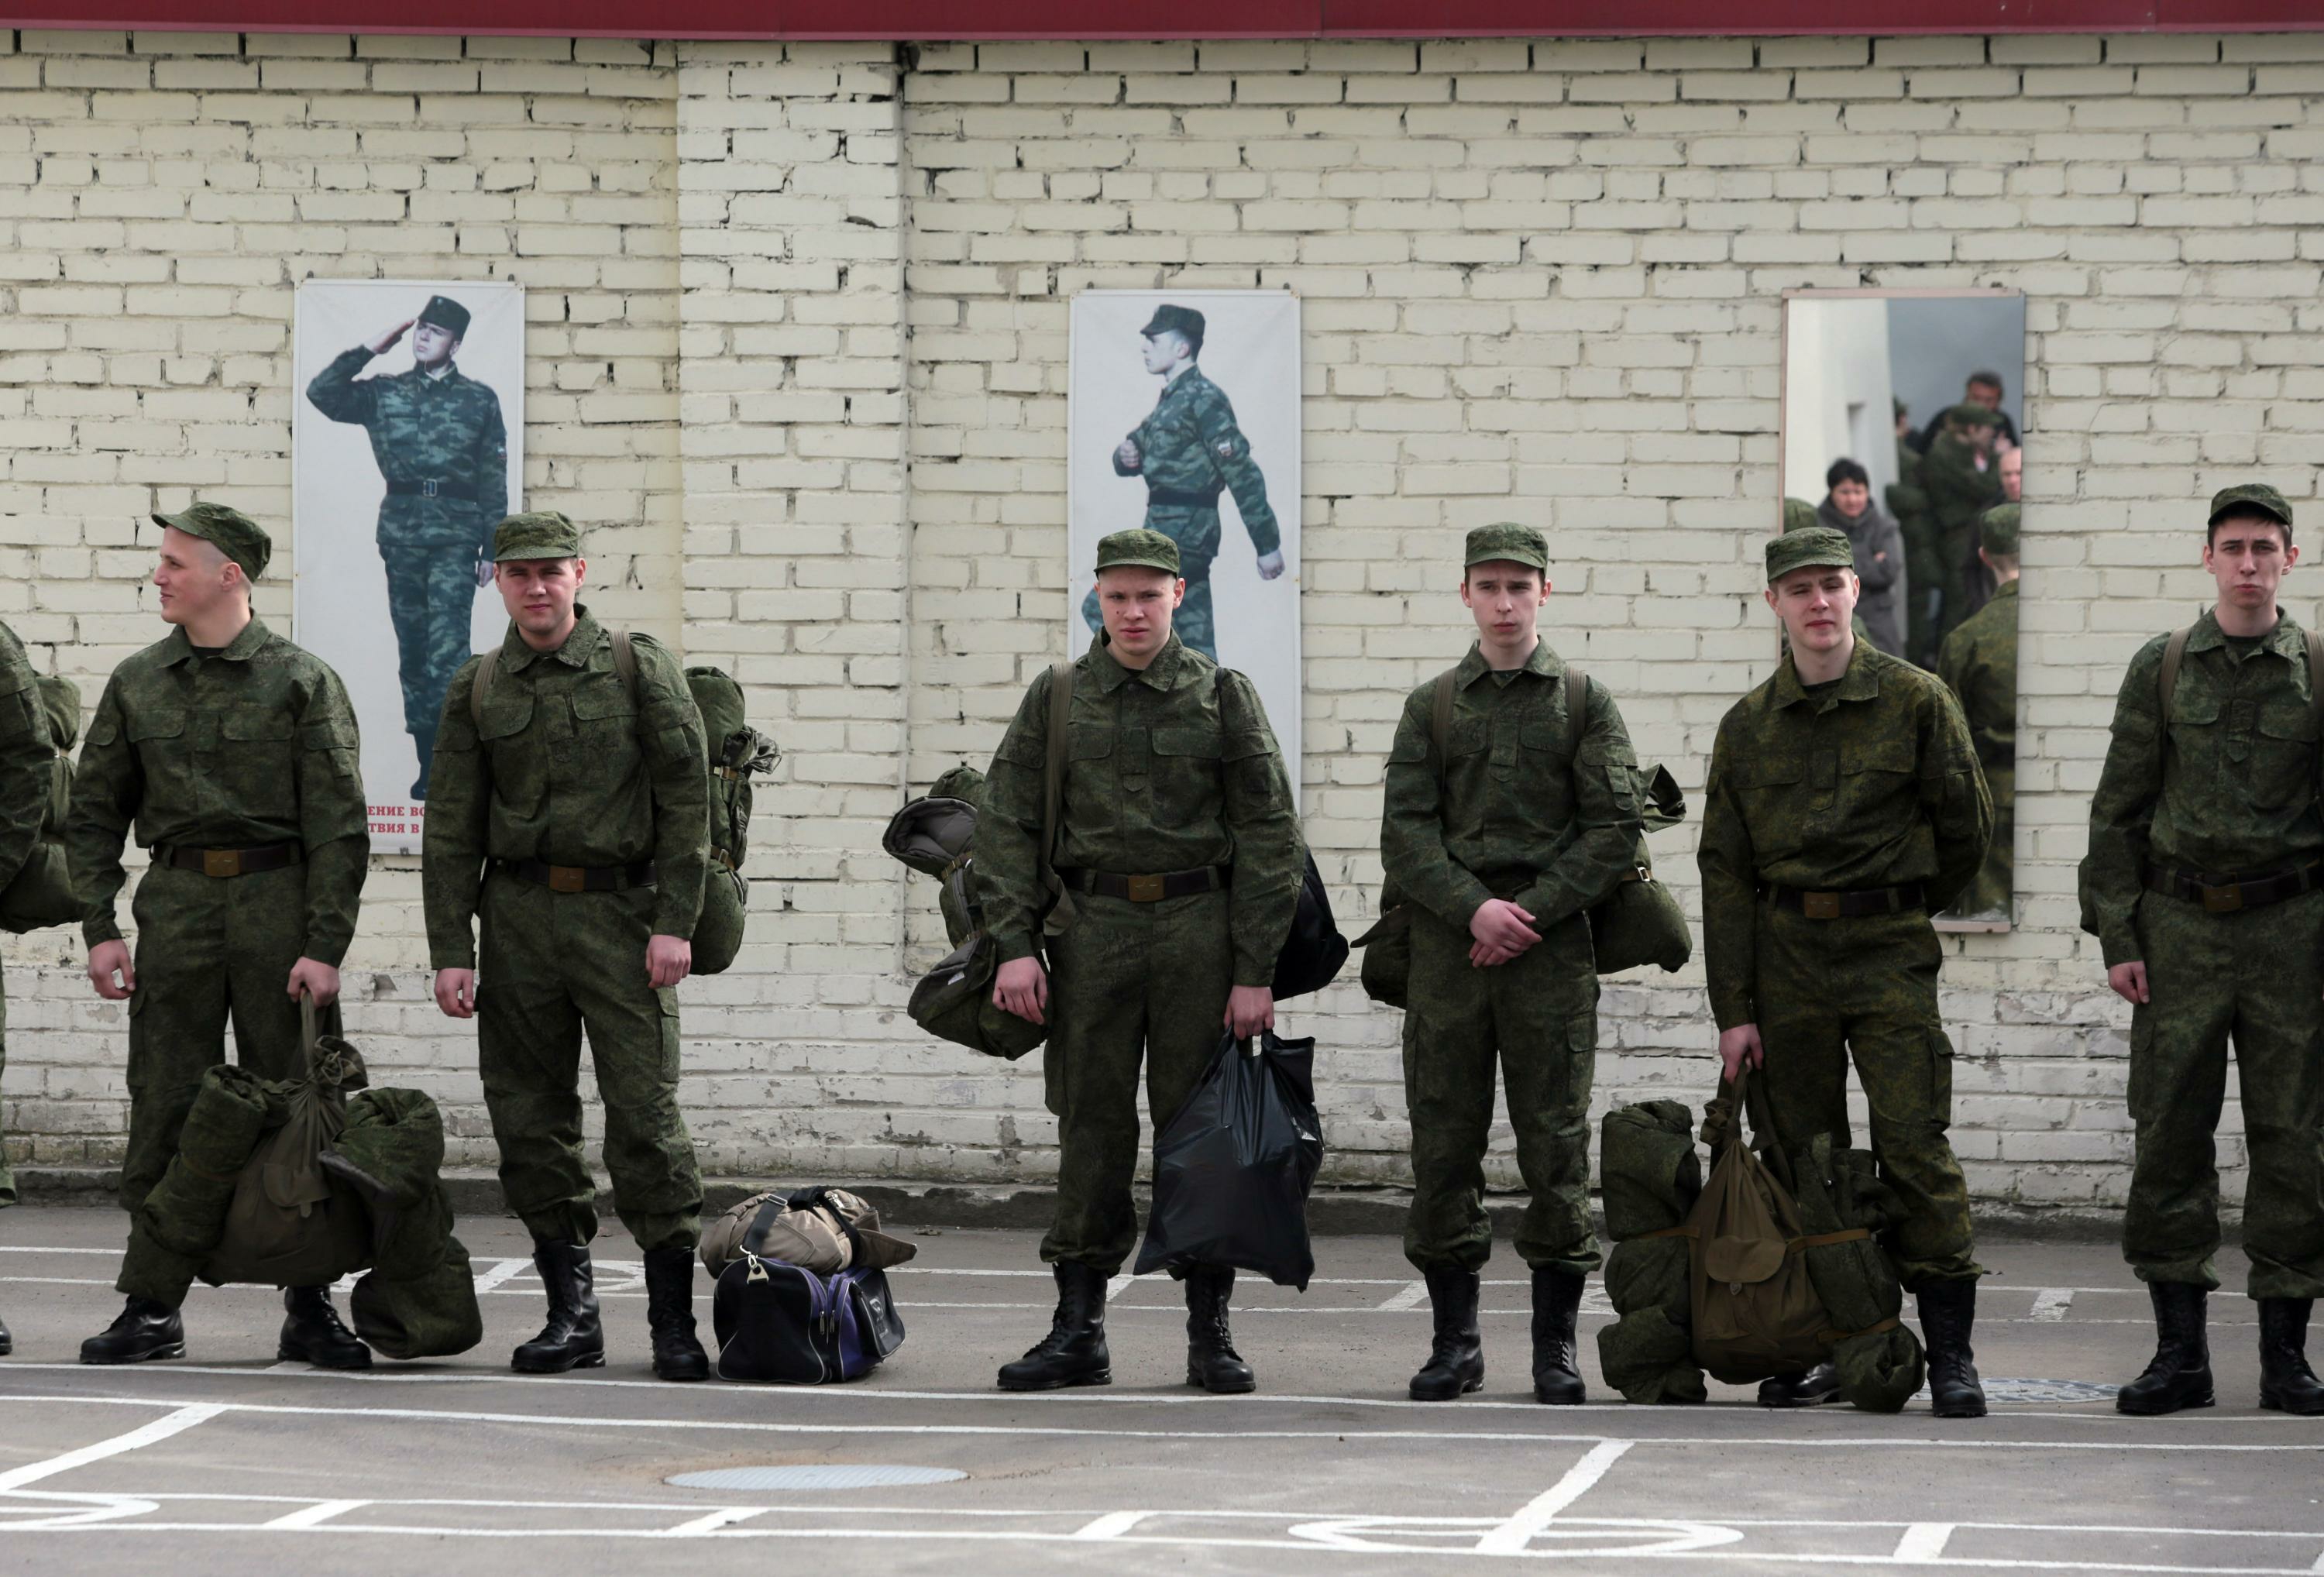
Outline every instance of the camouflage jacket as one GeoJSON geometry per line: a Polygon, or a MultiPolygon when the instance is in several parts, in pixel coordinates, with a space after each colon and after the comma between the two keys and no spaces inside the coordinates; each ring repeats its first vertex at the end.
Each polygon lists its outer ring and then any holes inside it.
{"type": "Polygon", "coordinates": [[[365,426],[381,475],[388,484],[432,484],[474,495],[391,493],[383,499],[376,530],[383,546],[470,548],[487,556],[493,530],[507,513],[507,437],[497,396],[492,389],[453,368],[433,379],[415,365],[403,373],[364,379],[355,377],[374,357],[368,347],[359,346],[340,355],[310,382],[309,401],[330,420],[365,426]]]}
{"type": "Polygon", "coordinates": [[[5,623],[0,623],[0,890],[13,881],[32,853],[50,804],[55,750],[34,668],[22,642],[5,623]]]}
{"type": "Polygon", "coordinates": [[[1114,463],[1118,475],[1143,476],[1153,505],[1165,504],[1164,495],[1206,497],[1213,503],[1222,489],[1230,490],[1257,552],[1262,556],[1279,550],[1280,530],[1267,498],[1264,479],[1240,430],[1228,396],[1194,366],[1163,388],[1154,411],[1128,435],[1139,449],[1139,465],[1125,467],[1117,456],[1114,463]]]}
{"type": "Polygon", "coordinates": [[[2004,501],[1998,462],[1988,454],[1985,469],[1977,468],[1975,450],[1951,434],[1942,434],[1932,444],[1920,466],[1921,487],[1927,499],[1930,515],[1937,529],[1950,533],[1975,527],[1985,510],[2004,501]]]}
{"type": "MultiPolygon", "coordinates": [[[[1148,669],[1138,672],[1117,663],[1101,641],[1075,663],[1060,820],[1058,867],[1125,874],[1168,873],[1217,865],[1231,868],[1230,910],[1236,984],[1268,985],[1295,914],[1305,858],[1288,779],[1255,686],[1183,645],[1175,634],[1148,669]]],[[[973,847],[987,926],[1004,962],[1032,954],[1047,899],[1039,864],[1052,675],[1045,669],[1030,685],[991,762],[973,847]]]]}
{"type": "Polygon", "coordinates": [[[1932,914],[1949,906],[1978,871],[1994,824],[1993,805],[1960,708],[1938,678],[1858,641],[1843,677],[1811,696],[1790,659],[1726,713],[1715,739],[1698,861],[1702,876],[1706,968],[1711,1008],[1721,1030],[1755,1020],[1755,910],[1767,884],[1812,890],[1849,890],[1921,882],[1932,914]]]}
{"type": "Polygon", "coordinates": [[[473,918],[488,860],[532,860],[562,866],[613,867],[652,859],[658,867],[654,934],[690,937],[700,912],[709,848],[706,742],[678,660],[649,636],[632,636],[637,669],[635,696],[615,668],[612,637],[582,606],[574,630],[555,651],[535,651],[512,625],[498,651],[498,668],[480,712],[472,709],[479,657],[469,659],[450,684],[440,721],[423,823],[423,891],[432,968],[474,967],[473,918]]]}
{"type": "Polygon", "coordinates": [[[1939,653],[1938,673],[1958,699],[1970,730],[1979,762],[1987,771],[2014,770],[2015,715],[2017,696],[2018,582],[2014,579],[1998,586],[1992,599],[1947,636],[1939,653]]]}
{"type": "Polygon", "coordinates": [[[1590,679],[1579,757],[1568,753],[1570,692],[1563,664],[1545,640],[1505,683],[1491,674],[1475,645],[1454,669],[1456,690],[1443,761],[1434,741],[1434,680],[1414,689],[1405,704],[1386,770],[1381,846],[1386,874],[1401,894],[1457,928],[1465,929],[1477,908],[1491,896],[1513,899],[1533,915],[1540,930],[1603,899],[1631,864],[1643,824],[1635,752],[1610,693],[1590,679]]]}
{"type": "Polygon", "coordinates": [[[2134,923],[2145,867],[2151,863],[2218,879],[2267,870],[2324,853],[2324,822],[2318,807],[2318,731],[2311,711],[2304,633],[2287,613],[2250,655],[2238,659],[2209,611],[2194,624],[2177,678],[2167,741],[2161,719],[2160,671],[2168,636],[2154,636],[2132,659],[2116,701],[2107,759],[2090,806],[2089,843],[2079,878],[2082,929],[2099,938],[2107,966],[2144,957],[2134,923]]]}
{"type": "Polygon", "coordinates": [[[361,780],[356,717],[344,686],[330,667],[254,619],[216,657],[198,656],[181,628],[121,663],[108,681],[80,750],[67,832],[69,862],[84,913],[83,936],[89,945],[120,938],[115,904],[126,878],[120,857],[133,823],[140,845],[234,850],[296,841],[305,852],[306,956],[337,966],[351,941],[369,861],[367,808],[361,780]]]}

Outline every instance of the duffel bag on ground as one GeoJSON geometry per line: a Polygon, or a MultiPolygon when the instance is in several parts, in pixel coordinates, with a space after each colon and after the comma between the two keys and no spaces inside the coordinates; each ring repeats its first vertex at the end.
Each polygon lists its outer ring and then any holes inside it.
{"type": "Polygon", "coordinates": [[[906,1333],[882,1271],[855,1268],[825,1277],[785,1262],[746,1253],[718,1275],[712,1317],[719,1346],[718,1374],[728,1380],[795,1384],[833,1383],[862,1378],[900,1347],[906,1333]]]}

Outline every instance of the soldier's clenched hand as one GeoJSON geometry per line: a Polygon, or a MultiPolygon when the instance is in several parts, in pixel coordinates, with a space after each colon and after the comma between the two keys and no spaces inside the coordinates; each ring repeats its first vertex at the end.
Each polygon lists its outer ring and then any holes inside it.
{"type": "Polygon", "coordinates": [[[99,944],[91,949],[88,960],[87,972],[99,995],[106,1000],[117,1001],[128,998],[135,988],[135,973],[127,944],[116,939],[99,944]]]}
{"type": "Polygon", "coordinates": [[[1757,1027],[1755,1023],[1739,1025],[1721,1032],[1719,1046],[1725,1078],[1730,1084],[1742,1066],[1759,1067],[1764,1064],[1764,1047],[1757,1027]]]}
{"type": "Polygon", "coordinates": [[[2132,1003],[2144,1005],[2151,1001],[2147,975],[2143,961],[2134,961],[2110,966],[2107,977],[2109,987],[2117,994],[2132,1003]]]}
{"type": "Polygon", "coordinates": [[[1236,985],[1231,988],[1224,1019],[1225,1025],[1236,1038],[1242,1039],[1274,1027],[1275,1016],[1271,987],[1236,985]]]}
{"type": "Polygon", "coordinates": [[[447,1017],[463,1019],[474,1017],[475,999],[475,971],[463,968],[446,968],[437,972],[434,986],[434,995],[440,1010],[447,1017]]]}
{"type": "Polygon", "coordinates": [[[302,955],[293,965],[287,982],[287,994],[295,1001],[303,993],[311,995],[318,1007],[328,1007],[337,1001],[341,989],[340,973],[336,967],[302,955]]]}
{"type": "Polygon", "coordinates": [[[655,990],[676,985],[691,972],[691,946],[689,939],[669,935],[656,934],[650,936],[645,954],[650,983],[655,990]]]}
{"type": "Polygon", "coordinates": [[[1540,934],[1532,927],[1533,915],[1514,902],[1491,898],[1479,907],[1471,918],[1469,927],[1476,945],[1471,952],[1471,962],[1483,967],[1508,961],[1540,941],[1540,934]]]}
{"type": "Polygon", "coordinates": [[[374,355],[383,354],[395,346],[415,324],[415,318],[407,320],[365,343],[366,347],[374,355]]]}
{"type": "Polygon", "coordinates": [[[477,586],[481,589],[491,586],[494,578],[496,567],[494,562],[490,557],[479,558],[475,568],[475,579],[477,586]]]}
{"type": "Polygon", "coordinates": [[[1118,466],[1127,471],[1136,471],[1140,467],[1142,461],[1141,452],[1134,438],[1125,438],[1116,450],[1114,457],[1118,466]]]}
{"type": "Polygon", "coordinates": [[[1047,980],[1038,959],[1029,956],[1003,963],[998,970],[992,1001],[1001,1009],[1037,1025],[1046,1024],[1044,1013],[1048,998],[1047,980]]]}
{"type": "Polygon", "coordinates": [[[1261,555],[1258,560],[1258,570],[1262,580],[1271,581],[1280,577],[1286,571],[1286,560],[1280,550],[1261,555]]]}

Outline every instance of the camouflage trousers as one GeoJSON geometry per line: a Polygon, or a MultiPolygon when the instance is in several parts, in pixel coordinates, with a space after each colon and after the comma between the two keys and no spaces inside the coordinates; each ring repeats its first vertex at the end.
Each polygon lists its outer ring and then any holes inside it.
{"type": "MultiPolygon", "coordinates": [[[[134,897],[136,989],[130,1000],[126,1082],[131,1102],[130,1127],[119,1185],[119,1201],[133,1219],[116,1290],[177,1307],[190,1286],[183,1260],[151,1239],[137,1217],[141,1205],[169,1167],[206,1071],[226,1061],[226,1031],[232,1028],[235,1063],[266,1079],[284,1079],[300,1074],[301,1013],[285,988],[306,944],[304,865],[225,879],[156,864],[141,880],[134,897]]],[[[337,1008],[326,1014],[326,1032],[337,1033],[337,1008]]]]}
{"type": "Polygon", "coordinates": [[[499,1176],[509,1205],[538,1241],[590,1242],[597,1229],[595,1185],[585,1157],[579,1067],[585,1030],[604,1114],[604,1157],[620,1217],[641,1250],[694,1246],[698,1240],[702,1192],[697,1159],[677,1101],[680,1058],[678,1008],[674,990],[650,987],[644,960],[657,895],[650,886],[618,891],[561,893],[495,871],[482,890],[478,999],[480,1075],[500,1158],[499,1176]]]}
{"type": "Polygon", "coordinates": [[[1142,1059],[1148,1112],[1158,1132],[1192,1093],[1222,1043],[1233,970],[1227,893],[1213,892],[1144,904],[1095,895],[1074,898],[1075,918],[1065,934],[1051,939],[1050,1036],[1043,1054],[1047,1103],[1058,1120],[1059,1151],[1055,1220],[1040,1248],[1044,1262],[1075,1261],[1114,1275],[1137,1244],[1138,1221],[1130,1189],[1142,1146],[1137,1099],[1142,1059]]]}
{"type": "Polygon", "coordinates": [[[431,733],[438,724],[449,683],[472,654],[472,614],[477,587],[475,580],[475,555],[469,546],[412,547],[380,544],[387,577],[391,620],[396,635],[406,731],[415,734],[431,733]]]}
{"type": "Polygon", "coordinates": [[[2170,896],[2147,891],[2141,899],[2136,919],[2151,1001],[2134,1009],[2127,1106],[2135,1129],[2134,1172],[2124,1229],[2125,1257],[2143,1280],[2219,1286],[2212,1259],[2221,1241],[2214,1139],[2222,1113],[2229,1042],[2234,1044],[2248,1164],[2243,1231],[2252,1297],[2324,1297],[2324,1027],[2318,1010],[2324,994],[2324,893],[2313,892],[2258,909],[2218,914],[2170,896]]]}
{"type": "Polygon", "coordinates": [[[1596,1056],[1598,984],[1587,918],[1577,914],[1555,924],[1538,943],[1508,963],[1480,969],[1469,962],[1470,933],[1416,908],[1402,1056],[1415,1186],[1403,1245],[1407,1259],[1423,1272],[1444,1265],[1477,1269],[1489,1258],[1493,1228],[1483,1206],[1483,1169],[1494,1107],[1497,1063],[1514,1134],[1518,1168],[1531,1196],[1516,1239],[1525,1263],[1587,1276],[1601,1263],[1590,1211],[1588,1112],[1596,1056]]]}
{"type": "MultiPolygon", "coordinates": [[[[1185,645],[1219,662],[1210,571],[1222,544],[1222,524],[1218,509],[1179,506],[1149,506],[1142,525],[1171,538],[1179,548],[1185,594],[1173,618],[1172,629],[1185,645]]],[[[1094,586],[1083,604],[1083,617],[1093,633],[1102,630],[1102,623],[1094,586]]]]}
{"type": "Polygon", "coordinates": [[[1900,1196],[1906,1216],[1884,1241],[1905,1287],[1978,1276],[1963,1175],[1947,1138],[1952,1095],[1952,1047],[1940,1023],[1937,991],[1942,951],[1928,919],[1922,912],[1818,921],[1763,901],[1756,909],[1754,997],[1765,1054],[1764,1070],[1751,1083],[1787,1149],[1830,1132],[1837,1148],[1849,1144],[1846,1075],[1853,1060],[1869,1110],[1870,1145],[1882,1179],[1900,1196]]]}

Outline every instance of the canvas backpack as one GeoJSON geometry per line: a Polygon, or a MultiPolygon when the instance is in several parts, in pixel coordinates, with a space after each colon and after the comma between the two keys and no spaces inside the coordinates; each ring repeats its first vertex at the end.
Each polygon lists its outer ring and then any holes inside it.
{"type": "Polygon", "coordinates": [[[80,699],[78,687],[63,678],[39,676],[34,680],[53,753],[47,796],[38,833],[25,861],[0,894],[0,928],[14,934],[77,921],[81,916],[68,863],[64,829],[69,808],[74,767],[71,752],[78,739],[80,699]]]}
{"type": "MultiPolygon", "coordinates": [[[[686,686],[708,743],[709,864],[701,912],[692,936],[692,974],[716,974],[730,967],[738,954],[746,928],[748,882],[741,871],[753,806],[752,776],[770,771],[781,754],[773,741],[748,727],[743,694],[737,681],[715,667],[685,669],[686,686]]],[[[635,706],[638,693],[638,670],[631,631],[611,630],[614,667],[635,706]]],[[[470,696],[472,719],[481,716],[484,700],[498,674],[498,648],[481,655],[470,696]]]]}

